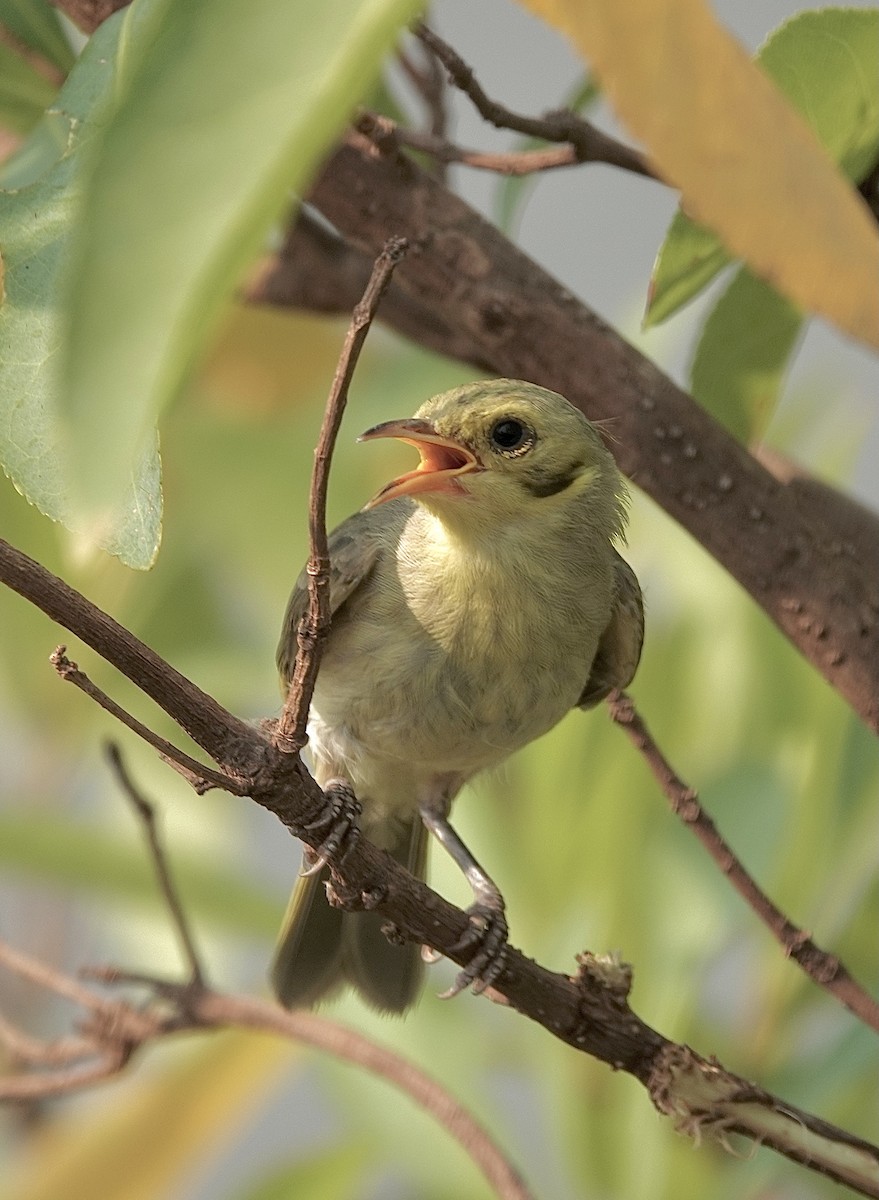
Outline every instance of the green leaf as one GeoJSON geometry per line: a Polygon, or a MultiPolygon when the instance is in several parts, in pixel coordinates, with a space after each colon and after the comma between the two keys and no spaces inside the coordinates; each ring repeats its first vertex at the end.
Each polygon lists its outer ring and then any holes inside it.
{"type": "Polygon", "coordinates": [[[796,307],[743,267],[739,271],[706,320],[691,369],[691,386],[695,398],[744,444],[750,444],[762,435],[776,406],[786,366],[803,324],[802,315],[796,307]]]}
{"type": "MultiPolygon", "coordinates": [[[[0,463],[18,490],[45,515],[79,532],[82,527],[71,507],[65,467],[66,448],[58,419],[58,346],[63,332],[57,299],[72,226],[80,215],[76,202],[80,186],[81,146],[89,131],[90,116],[98,98],[111,85],[121,20],[106,21],[92,38],[51,109],[22,148],[6,166],[1,179],[6,190],[0,193],[0,234],[5,270],[5,298],[0,310],[0,340],[5,348],[0,360],[0,463]]],[[[161,503],[160,472],[157,446],[154,434],[128,475],[124,498],[103,530],[99,543],[131,567],[147,568],[154,559],[160,536],[161,503]]]]}
{"type": "Polygon", "coordinates": [[[693,221],[680,209],[675,213],[657,256],[648,289],[648,301],[643,324],[647,328],[662,323],[701,292],[730,261],[731,257],[714,233],[693,221]]]}
{"type": "MultiPolygon", "coordinates": [[[[875,65],[879,58],[879,11],[863,9],[826,9],[798,14],[773,33],[757,54],[757,61],[812,129],[847,178],[859,183],[873,166],[879,154],[879,96],[875,84],[875,65]]],[[[731,258],[714,233],[693,222],[680,209],[673,219],[654,264],[644,327],[660,324],[700,292],[731,258]]]]}
{"type": "Polygon", "coordinates": [[[41,118],[45,109],[51,102],[57,90],[46,77],[38,72],[4,42],[0,41],[0,127],[16,133],[27,133],[41,118]]]}
{"type": "Polygon", "coordinates": [[[0,0],[0,23],[21,43],[35,51],[66,75],[73,65],[75,58],[56,11],[47,0],[0,0]]]}
{"type": "MultiPolygon", "coordinates": [[[[501,177],[495,196],[495,222],[503,231],[509,232],[517,215],[536,181],[535,175],[501,177]]],[[[581,114],[589,109],[600,97],[600,87],[591,74],[586,74],[574,87],[560,107],[569,109],[573,112],[581,114]]],[[[542,139],[530,136],[517,141],[510,149],[516,153],[539,148],[548,144],[542,139]]]]}
{"type": "Polygon", "coordinates": [[[873,166],[879,153],[879,90],[876,85],[876,65],[879,60],[879,9],[826,9],[801,13],[779,28],[758,52],[758,60],[792,105],[804,117],[821,142],[849,179],[859,183],[873,166]]]}
{"type": "Polygon", "coordinates": [[[193,365],[243,270],[294,191],[302,190],[351,110],[373,82],[382,57],[402,25],[421,7],[413,0],[328,0],[319,6],[302,0],[148,0],[137,8],[139,24],[126,18],[124,66],[105,111],[93,122],[88,181],[78,202],[66,286],[66,326],[60,352],[66,386],[62,404],[73,482],[81,511],[97,529],[152,432],[157,418],[193,365]]]}
{"type": "MultiPolygon", "coordinates": [[[[160,901],[154,873],[145,848],[135,841],[124,839],[92,824],[71,821],[56,813],[28,812],[0,814],[0,863],[5,877],[19,873],[104,898],[155,908],[160,901]]],[[[172,846],[170,850],[172,874],[179,883],[185,906],[198,928],[203,923],[227,933],[273,937],[282,915],[279,899],[234,871],[198,856],[181,854],[172,846]]]]}

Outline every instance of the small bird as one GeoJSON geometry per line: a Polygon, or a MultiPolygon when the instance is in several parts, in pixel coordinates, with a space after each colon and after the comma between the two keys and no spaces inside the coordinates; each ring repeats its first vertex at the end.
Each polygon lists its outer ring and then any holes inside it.
{"type": "MultiPolygon", "coordinates": [[[[594,426],[563,397],[525,381],[499,379],[466,384],[428,400],[412,418],[380,423],[358,439],[397,438],[419,450],[419,467],[395,479],[330,535],[332,623],[314,690],[308,729],[316,781],[326,789],[350,787],[362,807],[363,834],[423,878],[429,829],[463,869],[475,895],[470,917],[475,939],[485,946],[449,992],[474,984],[479,991],[501,972],[507,930],[501,893],[448,823],[450,805],[466,781],[554,727],[572,707],[588,708],[633,679],[643,640],[643,608],[637,579],[612,544],[623,535],[626,496],[623,480],[594,426]]],[[[417,998],[423,968],[419,946],[388,941],[378,914],[331,908],[322,885],[329,872],[300,875],[290,902],[272,968],[273,989],[285,1007],[311,1006],[347,980],[379,1011],[401,1013],[417,998]]],[[[296,655],[297,628],[308,604],[305,572],[297,580],[286,611],[277,657],[283,687],[288,685],[296,655]]]]}

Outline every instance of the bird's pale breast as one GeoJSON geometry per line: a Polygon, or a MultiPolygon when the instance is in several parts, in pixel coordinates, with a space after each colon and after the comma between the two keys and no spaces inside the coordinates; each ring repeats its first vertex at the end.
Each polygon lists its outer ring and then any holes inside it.
{"type": "Polygon", "coordinates": [[[364,804],[391,810],[418,806],[424,781],[443,773],[468,778],[550,729],[575,704],[587,679],[598,639],[609,618],[612,587],[610,548],[606,540],[571,539],[569,531],[504,531],[480,544],[458,544],[427,512],[416,509],[393,552],[382,556],[373,575],[337,614],[322,664],[313,704],[311,733],[319,779],[341,771],[350,777],[364,804]]]}

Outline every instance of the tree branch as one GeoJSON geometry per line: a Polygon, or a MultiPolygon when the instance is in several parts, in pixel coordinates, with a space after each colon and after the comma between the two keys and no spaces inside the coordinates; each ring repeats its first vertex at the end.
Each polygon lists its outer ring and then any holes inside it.
{"type": "MultiPolygon", "coordinates": [[[[693,1134],[705,1131],[739,1132],[868,1195],[879,1196],[879,1150],[787,1105],[689,1049],[674,1044],[640,1020],[627,1004],[632,972],[613,961],[584,953],[576,979],[551,973],[509,947],[504,968],[494,986],[509,1004],[572,1046],[634,1075],[644,1084],[658,1110],[673,1116],[679,1127],[693,1134]]],[[[387,918],[408,937],[428,945],[465,967],[472,951],[461,951],[469,917],[410,875],[386,853],[361,838],[347,851],[343,867],[334,864],[335,892],[352,906],[368,906],[387,918]]],[[[237,768],[251,780],[251,795],[315,850],[320,836],[305,827],[325,799],[296,756],[279,752],[256,728],[242,724],[221,710],[237,768]]],[[[95,1021],[84,1031],[98,1040],[97,1061],[66,1069],[57,1085],[62,1090],[108,1076],[121,1067],[138,1044],[156,1034],[154,1014],[137,1012],[135,1021],[123,1004],[107,1012],[81,985],[58,981],[48,971],[5,952],[4,959],[14,970],[95,1009],[95,1021]],[[103,1045],[107,1026],[120,1043],[115,1052],[103,1045]]],[[[88,635],[100,654],[105,631],[110,652],[116,655],[120,643],[119,628],[79,594],[0,540],[0,580],[13,583],[23,595],[38,595],[45,610],[56,612],[74,634],[88,635]]],[[[179,674],[126,632],[126,674],[136,685],[163,697],[179,674]]],[[[188,728],[202,729],[217,703],[189,683],[183,693],[198,712],[180,712],[188,728]]],[[[200,998],[211,995],[189,985],[177,987],[183,1012],[201,1020],[200,998]]],[[[210,738],[221,771],[229,768],[217,738],[210,738]]],[[[30,1097],[46,1093],[30,1082],[19,1093],[30,1097]]],[[[280,1020],[302,1019],[303,1014],[281,1014],[280,1020]]]]}
{"type": "Polygon", "coordinates": [[[771,900],[747,871],[700,803],[697,792],[684,783],[670,765],[653,739],[630,697],[625,692],[613,692],[608,698],[608,707],[613,721],[620,726],[641,753],[670,803],[672,811],[691,829],[724,875],[785,950],[787,956],[793,959],[813,981],[831,993],[863,1022],[879,1032],[879,1005],[851,975],[839,958],[821,949],[803,929],[795,925],[771,900]]]}
{"type": "MultiPolygon", "coordinates": [[[[595,422],[612,422],[614,438],[610,447],[623,471],[712,553],[874,731],[879,731],[879,586],[855,548],[828,524],[802,512],[789,490],[674,383],[463,202],[401,155],[383,156],[365,136],[355,133],[330,157],[312,192],[311,200],[351,244],[370,255],[392,229],[406,236],[413,248],[395,278],[384,313],[387,320],[423,344],[501,375],[528,379],[563,393],[595,422]],[[430,313],[421,326],[415,315],[430,313]]],[[[265,274],[260,287],[263,297],[273,289],[265,274]]],[[[347,252],[337,251],[350,271],[347,252]]]]}
{"type": "MultiPolygon", "coordinates": [[[[152,988],[157,1001],[143,1009],[123,1000],[109,1001],[61,973],[0,943],[0,964],[61,994],[86,993],[83,1001],[95,1016],[90,1023],[93,1060],[71,1067],[47,1058],[42,1072],[0,1080],[0,1099],[17,1100],[69,1093],[119,1073],[138,1049],[171,1033],[238,1028],[257,1030],[307,1043],[381,1076],[421,1106],[456,1138],[504,1200],[527,1200],[530,1195],[519,1174],[478,1123],[434,1081],[402,1057],[333,1022],[307,1012],[290,1012],[251,997],[232,995],[109,968],[88,970],[87,975],[108,984],[134,983],[152,988]]],[[[692,1137],[714,1136],[727,1146],[729,1135],[738,1133],[869,1197],[879,1197],[879,1148],[786,1103],[698,1055],[688,1047],[668,1043],[657,1058],[648,1086],[657,1109],[673,1118],[678,1129],[692,1137]]],[[[598,979],[623,1007],[632,975],[618,964],[583,955],[580,974],[598,979]]]]}
{"type": "Polygon", "coordinates": [[[229,791],[239,795],[247,795],[246,789],[240,780],[215,771],[188,755],[157,734],[131,715],[97,686],[77,665],[66,656],[66,646],[60,645],[54,650],[49,660],[61,679],[74,685],[159,753],[162,758],[182,774],[200,794],[213,787],[229,791]]]}

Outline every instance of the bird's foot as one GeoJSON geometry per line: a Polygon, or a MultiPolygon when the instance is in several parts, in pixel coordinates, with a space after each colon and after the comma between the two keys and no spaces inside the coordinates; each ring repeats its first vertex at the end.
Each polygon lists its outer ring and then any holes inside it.
{"type": "Polygon", "coordinates": [[[341,778],[329,782],[324,789],[326,802],[322,811],[315,819],[303,827],[305,832],[326,832],[319,848],[305,852],[310,865],[300,872],[300,876],[310,876],[319,873],[324,867],[333,863],[342,864],[360,837],[358,822],[362,809],[349,783],[341,778]]]}
{"type": "Polygon", "coordinates": [[[451,949],[455,954],[473,948],[474,954],[467,966],[460,971],[451,987],[441,994],[441,999],[450,999],[472,986],[474,994],[480,994],[493,985],[503,972],[506,962],[509,929],[502,903],[492,902],[476,902],[467,911],[470,922],[469,928],[451,949]]]}

